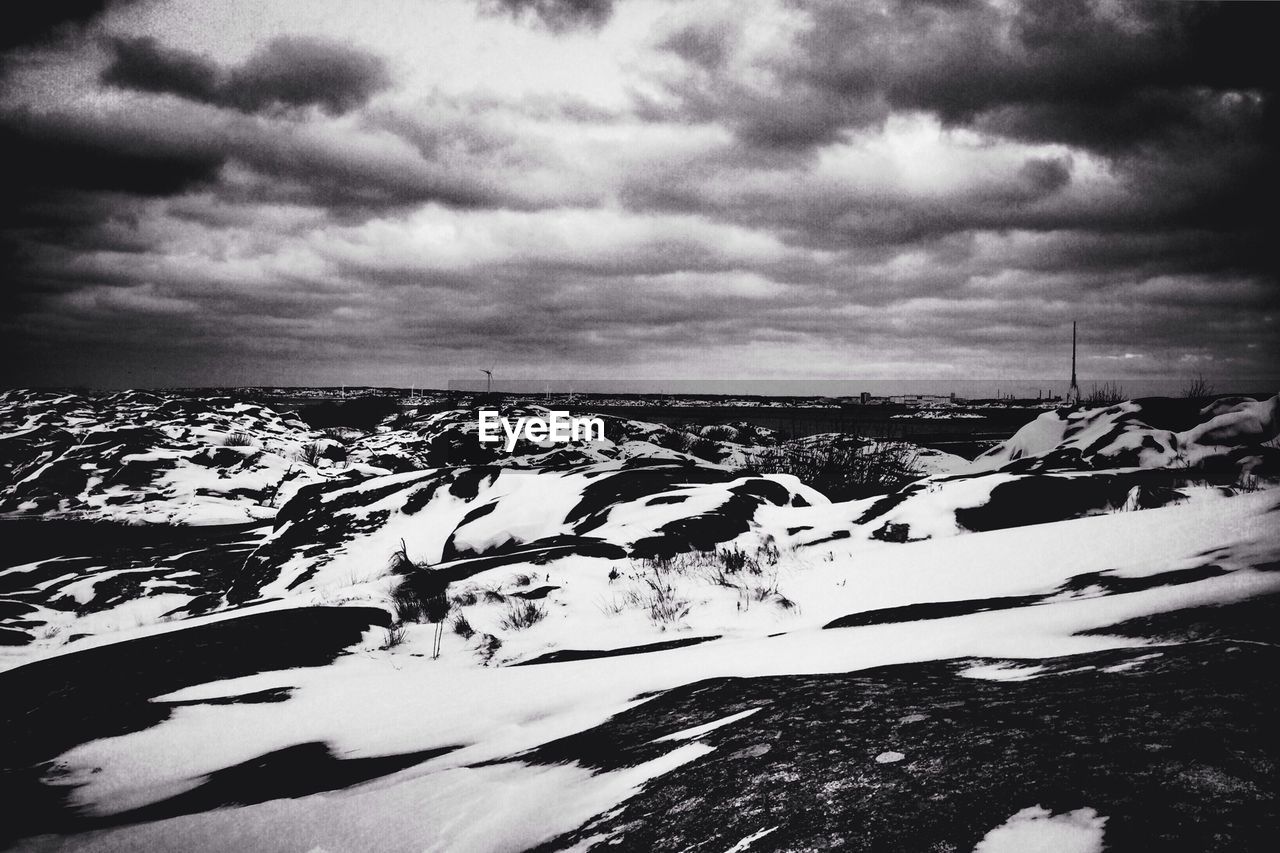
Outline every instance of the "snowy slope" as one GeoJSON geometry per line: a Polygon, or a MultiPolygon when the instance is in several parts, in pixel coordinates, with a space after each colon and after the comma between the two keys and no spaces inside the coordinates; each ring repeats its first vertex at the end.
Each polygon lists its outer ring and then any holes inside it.
{"type": "MultiPolygon", "coordinates": [[[[1050,411],[972,465],[951,464],[892,493],[836,502],[791,475],[742,472],[669,446],[668,427],[616,421],[604,442],[558,450],[529,445],[509,456],[457,461],[474,424],[461,410],[416,416],[350,441],[356,477],[319,465],[261,527],[129,546],[108,557],[41,557],[0,572],[0,626],[25,637],[0,659],[0,728],[8,739],[0,776],[24,808],[9,830],[18,849],[362,849],[407,850],[590,849],[682,849],[677,837],[651,835],[666,820],[720,849],[781,849],[801,843],[786,814],[752,813],[752,824],[712,829],[657,804],[633,820],[629,809],[718,766],[766,759],[785,784],[787,745],[756,727],[778,725],[765,682],[822,693],[824,676],[867,673],[838,699],[867,714],[849,695],[903,678],[969,696],[954,679],[1003,687],[1088,671],[1092,687],[1138,698],[1156,659],[1180,660],[1176,639],[1157,642],[1124,626],[1196,612],[1185,634],[1200,644],[1219,613],[1280,597],[1280,492],[1274,479],[1275,401],[1235,401],[1196,410],[1179,401],[1140,401],[1098,410],[1050,411]],[[688,693],[738,683],[741,689],[693,720],[662,711],[688,693]],[[425,603],[442,587],[446,611],[440,657],[425,603]]],[[[208,424],[260,423],[264,450],[315,435],[285,418],[217,405],[212,415],[186,410],[162,431],[180,457],[208,424]]],[[[966,849],[1046,830],[1038,803],[999,800],[1003,812],[976,829],[966,849]]],[[[901,743],[877,743],[853,775],[936,771],[901,743]]],[[[102,412],[77,397],[47,399],[62,429],[82,429],[102,412]]],[[[786,444],[768,436],[714,432],[700,438],[728,450],[747,454],[786,444]]],[[[114,418],[162,419],[166,403],[131,397],[110,401],[114,418]]],[[[1254,641],[1240,638],[1203,651],[1186,667],[1221,667],[1217,658],[1254,641]]],[[[1105,825],[1078,803],[1067,810],[1094,841],[1123,821],[1105,825]]],[[[1229,788],[1249,803],[1261,775],[1229,788]]],[[[759,782],[721,783],[725,802],[759,782]]],[[[91,488],[58,509],[93,507],[91,488]]],[[[927,787],[907,799],[955,793],[927,787]]],[[[836,439],[802,439],[820,451],[836,439]]]]}
{"type": "Polygon", "coordinates": [[[133,391],[99,395],[55,394],[10,390],[0,395],[0,513],[24,517],[71,518],[155,524],[224,524],[266,519],[302,485],[334,477],[358,477],[383,472],[347,463],[343,447],[300,422],[259,405],[222,398],[192,399],[133,391]]]}

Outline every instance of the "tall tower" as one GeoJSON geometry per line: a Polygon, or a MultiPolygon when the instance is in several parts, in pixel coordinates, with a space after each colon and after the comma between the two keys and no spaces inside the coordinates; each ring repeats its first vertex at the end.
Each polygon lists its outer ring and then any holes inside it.
{"type": "Polygon", "coordinates": [[[1076,322],[1073,320],[1072,349],[1072,359],[1071,382],[1066,401],[1066,405],[1071,406],[1079,405],[1080,400],[1080,393],[1077,380],[1076,359],[1077,361],[1077,339],[1076,322]]]}

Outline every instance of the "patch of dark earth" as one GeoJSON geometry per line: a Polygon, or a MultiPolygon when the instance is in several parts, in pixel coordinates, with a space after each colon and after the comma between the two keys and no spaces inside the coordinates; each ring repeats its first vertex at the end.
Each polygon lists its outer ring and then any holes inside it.
{"type": "Polygon", "coordinates": [[[1109,627],[1082,632],[1086,634],[1149,638],[1167,642],[1226,641],[1280,648],[1280,593],[1226,605],[1204,605],[1130,619],[1109,627]]]}
{"type": "Polygon", "coordinates": [[[567,649],[550,652],[528,660],[512,664],[512,666],[522,666],[546,664],[601,658],[635,655],[669,650],[698,644],[719,639],[719,634],[710,636],[693,637],[605,650],[581,650],[567,649]]]}
{"type": "Polygon", "coordinates": [[[864,611],[840,617],[824,625],[825,630],[947,618],[997,610],[1013,609],[1051,603],[1062,600],[1061,596],[1097,597],[1137,592],[1163,586],[1171,586],[1194,582],[1226,574],[1227,570],[1214,564],[1136,577],[1120,576],[1108,571],[1086,573],[1071,577],[1051,593],[1016,596],[1005,596],[937,602],[926,602],[864,611]]]}
{"type": "MultiPolygon", "coordinates": [[[[270,527],[261,524],[194,527],[162,525],[141,526],[87,522],[29,520],[0,522],[0,533],[13,533],[13,549],[4,560],[11,570],[0,569],[0,596],[14,604],[36,603],[80,615],[99,611],[158,592],[180,592],[194,596],[191,601],[166,615],[178,616],[203,613],[220,606],[236,574],[270,527]],[[62,587],[99,575],[91,599],[83,602],[58,592],[62,587]],[[35,564],[20,571],[11,568],[28,562],[35,564]]],[[[45,628],[44,621],[16,624],[0,607],[0,627],[13,633],[13,644],[27,644],[45,628]]]]}
{"type": "Polygon", "coordinates": [[[669,752],[675,745],[653,739],[755,708],[759,711],[698,738],[714,751],[650,781],[625,804],[535,849],[559,851],[593,838],[598,849],[633,851],[726,850],[750,835],[778,827],[751,843],[750,851],[970,851],[990,831],[1024,808],[1039,805],[1057,814],[1089,806],[1105,817],[1105,850],[1258,851],[1273,849],[1277,831],[1276,778],[1280,741],[1273,737],[1280,701],[1274,676],[1278,652],[1273,646],[1219,639],[1197,643],[1118,650],[1033,661],[959,660],[888,666],[852,674],[709,680],[667,692],[592,729],[516,757],[534,763],[576,762],[602,772],[640,764],[669,752]],[[1038,677],[1020,681],[979,680],[958,674],[971,665],[995,663],[1045,667],[1038,677]]]}
{"type": "Polygon", "coordinates": [[[351,606],[300,608],[247,615],[43,659],[0,673],[0,802],[5,803],[7,817],[0,825],[0,847],[6,840],[60,830],[73,813],[68,804],[69,788],[42,784],[57,756],[82,743],[142,730],[167,719],[175,704],[152,702],[156,697],[195,685],[287,668],[327,665],[360,640],[369,627],[390,625],[390,614],[381,608],[351,606]]]}
{"type": "Polygon", "coordinates": [[[132,524],[64,519],[32,519],[0,518],[0,533],[6,546],[0,557],[0,569],[57,557],[110,557],[114,555],[137,555],[140,550],[153,549],[162,554],[210,547],[215,544],[250,539],[257,530],[265,534],[271,523],[258,521],[241,524],[197,526],[132,524]]]}

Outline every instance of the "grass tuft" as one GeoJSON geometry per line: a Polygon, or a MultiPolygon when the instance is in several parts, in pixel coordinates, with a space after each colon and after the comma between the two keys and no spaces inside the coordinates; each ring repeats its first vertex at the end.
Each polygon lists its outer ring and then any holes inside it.
{"type": "Polygon", "coordinates": [[[545,618],[546,612],[544,608],[531,601],[523,601],[519,602],[509,602],[507,612],[501,621],[502,627],[508,630],[520,630],[530,627],[545,618]]]}
{"type": "Polygon", "coordinates": [[[401,622],[427,622],[427,608],[416,592],[406,584],[402,584],[392,594],[392,601],[397,619],[401,622]]]}
{"type": "Polygon", "coordinates": [[[466,590],[452,596],[451,601],[455,607],[471,606],[476,604],[478,600],[478,596],[474,590],[466,590]]]}
{"type": "Polygon", "coordinates": [[[1115,382],[1108,382],[1101,385],[1094,384],[1083,400],[1084,405],[1090,407],[1100,407],[1114,405],[1128,400],[1128,396],[1123,387],[1115,382]]]}
{"type": "Polygon", "coordinates": [[[786,445],[766,449],[753,457],[744,469],[760,474],[790,474],[835,501],[849,500],[894,491],[920,476],[918,450],[911,444],[894,441],[880,441],[858,447],[786,445]]]}
{"type": "Polygon", "coordinates": [[[465,640],[469,640],[476,633],[467,619],[465,614],[459,613],[455,617],[452,623],[452,628],[453,632],[465,640]]]}
{"type": "Polygon", "coordinates": [[[384,641],[380,648],[386,650],[400,646],[404,642],[406,630],[403,623],[397,622],[384,630],[384,641]]]}
{"type": "Polygon", "coordinates": [[[1215,392],[1214,386],[1206,380],[1203,374],[1199,374],[1195,379],[1191,381],[1182,389],[1181,396],[1188,399],[1197,400],[1205,400],[1213,396],[1215,392]]]}

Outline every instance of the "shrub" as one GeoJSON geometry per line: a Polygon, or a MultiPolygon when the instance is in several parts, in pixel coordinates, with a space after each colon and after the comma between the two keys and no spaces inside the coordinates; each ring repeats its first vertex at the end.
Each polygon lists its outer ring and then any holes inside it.
{"type": "Polygon", "coordinates": [[[452,596],[451,600],[454,605],[458,607],[470,606],[477,603],[478,599],[475,590],[467,590],[452,596]]]}
{"type": "Polygon", "coordinates": [[[250,447],[255,445],[251,434],[245,431],[233,431],[222,439],[222,446],[239,446],[250,447]]]}
{"type": "Polygon", "coordinates": [[[415,590],[406,584],[402,584],[392,593],[392,601],[397,619],[401,622],[426,622],[426,608],[415,590]]]}
{"type": "Polygon", "coordinates": [[[651,576],[647,575],[642,578],[644,586],[635,593],[635,601],[646,609],[651,620],[657,625],[664,628],[670,624],[675,624],[687,616],[690,610],[690,602],[679,595],[675,589],[659,571],[653,571],[651,576]]]}
{"type": "Polygon", "coordinates": [[[710,581],[721,586],[734,587],[739,585],[730,577],[745,571],[751,574],[759,574],[762,570],[758,561],[744,551],[736,547],[729,549],[722,549],[706,554],[702,562],[710,571],[710,581]]]}
{"type": "Polygon", "coordinates": [[[790,444],[770,448],[752,458],[747,468],[761,474],[790,474],[836,501],[847,500],[893,491],[919,477],[918,452],[914,446],[903,442],[886,441],[871,443],[861,447],[821,446],[790,444]]]}
{"type": "Polygon", "coordinates": [[[452,625],[453,632],[461,637],[465,640],[469,640],[475,633],[475,632],[464,614],[460,613],[454,619],[452,625]]]}
{"type": "Polygon", "coordinates": [[[380,648],[384,650],[390,649],[398,646],[403,643],[405,636],[405,626],[401,623],[397,622],[385,629],[385,635],[383,644],[380,648]]]}
{"type": "Polygon", "coordinates": [[[403,575],[417,569],[417,565],[409,558],[404,540],[402,539],[398,550],[393,552],[389,560],[388,569],[391,573],[403,575]]]}
{"type": "Polygon", "coordinates": [[[758,602],[762,602],[778,594],[777,577],[775,573],[773,576],[764,582],[755,584],[747,589],[754,600],[758,602]]]}
{"type": "Polygon", "coordinates": [[[305,445],[295,454],[295,459],[312,467],[316,467],[321,459],[321,446],[317,443],[313,442],[305,445]]]}
{"type": "Polygon", "coordinates": [[[1235,492],[1240,493],[1253,493],[1261,490],[1265,487],[1262,480],[1258,475],[1248,472],[1242,472],[1233,487],[1235,492]]]}
{"type": "Polygon", "coordinates": [[[628,594],[620,597],[616,594],[608,598],[601,597],[597,603],[597,607],[604,615],[618,615],[632,602],[633,596],[628,594]]]}
{"type": "Polygon", "coordinates": [[[747,566],[749,558],[745,552],[737,548],[720,550],[717,553],[725,571],[729,573],[735,573],[741,570],[747,566]]]}
{"type": "Polygon", "coordinates": [[[506,601],[506,596],[496,587],[488,587],[483,590],[483,596],[485,601],[491,603],[501,603],[506,601]]]}
{"type": "Polygon", "coordinates": [[[1188,383],[1182,390],[1181,397],[1197,400],[1203,400],[1213,396],[1215,391],[1214,386],[1205,379],[1203,374],[1199,374],[1197,378],[1188,383]]]}
{"type": "Polygon", "coordinates": [[[1125,401],[1129,398],[1122,386],[1114,382],[1107,382],[1100,386],[1095,383],[1082,401],[1086,406],[1095,407],[1109,406],[1125,401]]]}
{"type": "Polygon", "coordinates": [[[545,609],[531,601],[509,602],[506,616],[501,620],[501,625],[508,630],[520,630],[530,627],[543,619],[546,614],[545,609]]]}
{"type": "Polygon", "coordinates": [[[479,652],[481,656],[483,664],[487,666],[495,655],[502,645],[502,640],[491,634],[485,633],[480,636],[479,645],[479,652]]]}

